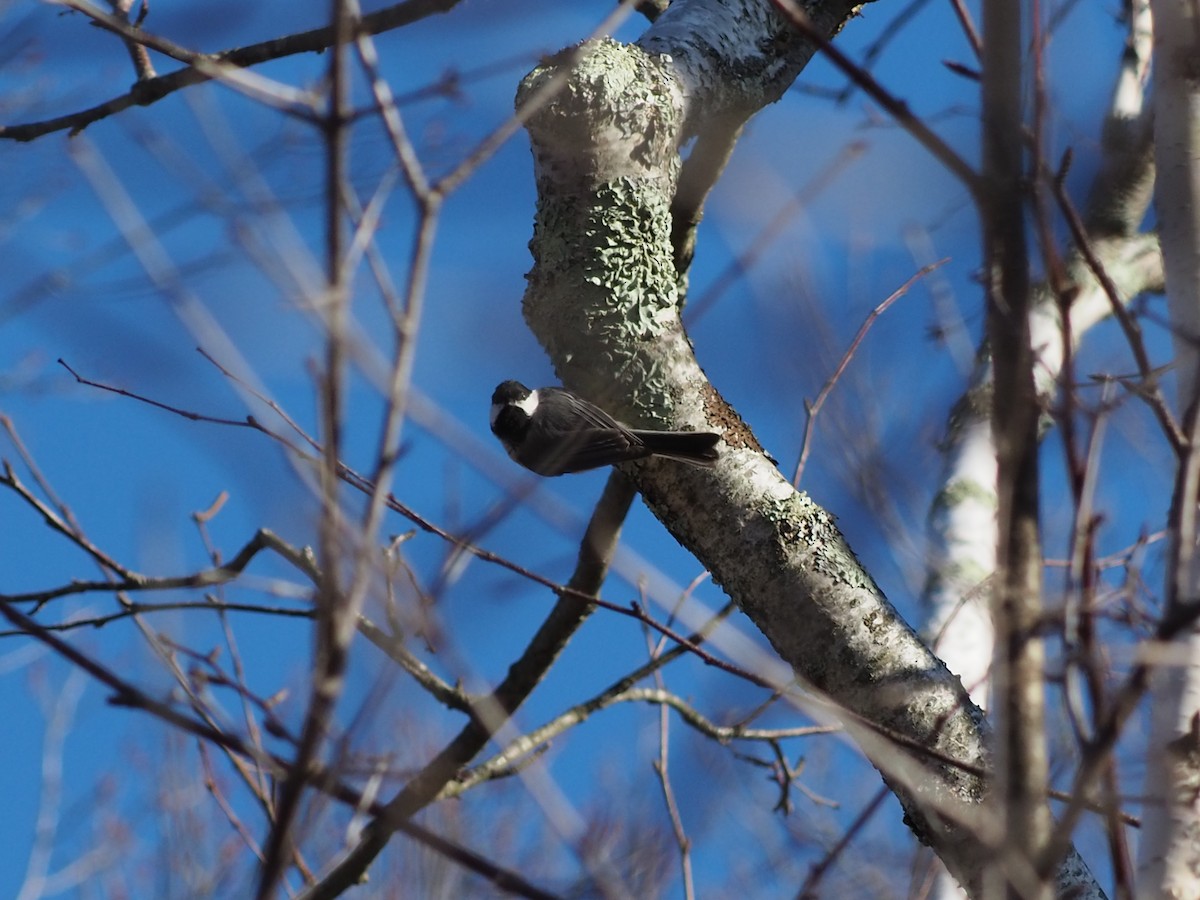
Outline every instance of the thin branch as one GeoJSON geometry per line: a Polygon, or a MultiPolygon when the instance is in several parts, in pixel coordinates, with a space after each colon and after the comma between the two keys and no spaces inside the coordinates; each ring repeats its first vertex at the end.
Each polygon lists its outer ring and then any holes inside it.
{"type": "MultiPolygon", "coordinates": [[[[220,612],[248,612],[282,617],[313,618],[312,610],[257,604],[207,600],[154,603],[127,603],[121,611],[115,613],[82,617],[55,624],[43,624],[47,631],[59,633],[83,628],[98,629],[112,622],[147,613],[187,610],[206,610],[220,612]]],[[[0,595],[7,602],[20,602],[31,598],[11,595],[0,595]]],[[[21,631],[0,631],[0,638],[18,636],[24,633],[21,631]]],[[[104,590],[131,590],[132,588],[108,584],[104,590]]],[[[149,590],[171,589],[160,585],[147,585],[140,589],[149,590]]],[[[188,587],[196,585],[176,585],[176,587],[188,587]]]]}
{"type": "Polygon", "coordinates": [[[1127,309],[1116,285],[1106,271],[1093,246],[1083,222],[1066,193],[1062,177],[1054,181],[1054,192],[1077,248],[1108,299],[1113,313],[1124,333],[1134,357],[1141,379],[1134,390],[1150,407],[1177,458],[1183,453],[1187,441],[1162,393],[1160,385],[1162,370],[1153,366],[1144,342],[1140,326],[1127,309]]]}
{"type": "Polygon", "coordinates": [[[472,719],[448,745],[364,828],[359,844],[320,882],[303,895],[308,900],[335,897],[357,882],[366,868],[387,843],[393,831],[411,815],[438,797],[449,784],[457,782],[462,768],[474,758],[535,687],[594,608],[594,598],[605,577],[625,517],[634,497],[634,489],[622,473],[612,472],[581,543],[578,560],[569,585],[571,592],[559,594],[559,601],[496,689],[487,697],[476,702],[472,719]]]}
{"type": "MultiPolygon", "coordinates": [[[[660,710],[659,723],[659,756],[652,764],[658,779],[679,853],[682,880],[685,900],[695,900],[695,889],[691,861],[691,841],[686,832],[669,776],[669,719],[667,707],[663,706],[660,710]]],[[[658,672],[655,677],[660,679],[661,672],[658,672]]]]}
{"type": "Polygon", "coordinates": [[[816,891],[820,881],[850,843],[861,831],[882,805],[889,794],[888,788],[884,785],[847,828],[841,837],[819,862],[812,867],[797,896],[801,900],[815,900],[820,896],[816,891]]]}
{"type": "MultiPolygon", "coordinates": [[[[153,698],[44,628],[36,621],[15,608],[9,601],[0,597],[0,614],[14,625],[111,689],[113,694],[109,702],[114,705],[142,710],[184,732],[254,760],[278,777],[289,771],[285,762],[256,748],[237,736],[197,721],[179,712],[173,707],[153,698]]],[[[539,900],[553,900],[554,896],[532,885],[519,875],[501,868],[485,858],[415,823],[405,821],[396,824],[396,829],[449,859],[480,875],[503,890],[539,900]]],[[[304,776],[308,783],[344,803],[354,806],[362,804],[362,793],[338,781],[333,773],[314,762],[304,776]]],[[[376,814],[383,813],[382,804],[375,800],[368,808],[376,814]]]]}
{"type": "Polygon", "coordinates": [[[982,54],[982,43],[978,29],[969,11],[966,7],[964,0],[950,0],[951,6],[966,38],[976,58],[980,58],[982,54]]]}
{"type": "MultiPolygon", "coordinates": [[[[867,142],[855,141],[843,147],[762,226],[747,243],[746,248],[717,275],[706,290],[684,308],[684,320],[689,328],[696,325],[728,289],[747,273],[794,217],[811,204],[867,150],[867,142]]],[[[680,193],[699,190],[684,180],[684,176],[697,177],[689,167],[693,160],[690,155],[681,172],[681,185],[672,206],[672,235],[677,267],[682,264],[681,254],[690,254],[685,231],[694,230],[699,220],[699,205],[704,198],[692,198],[681,206],[680,193]]]]}
{"type": "Polygon", "coordinates": [[[41,777],[37,813],[23,878],[16,900],[27,900],[52,895],[49,884],[52,877],[49,872],[60,827],[64,819],[62,805],[64,782],[64,747],[87,681],[81,669],[70,669],[60,688],[55,690],[52,702],[43,703],[46,721],[41,748],[41,777]]]}
{"type": "MultiPolygon", "coordinates": [[[[122,578],[131,579],[136,577],[132,572],[96,546],[73,524],[35,496],[20,480],[6,459],[2,464],[3,473],[0,477],[0,484],[8,487],[39,513],[47,526],[61,534],[89,555],[103,570],[112,572],[122,578]]],[[[75,593],[79,591],[63,591],[75,593]]]]}
{"type": "Polygon", "coordinates": [[[70,373],[77,383],[132,399],[169,412],[192,421],[202,421],[218,424],[241,427],[255,427],[248,419],[230,419],[204,415],[179,407],[173,406],[121,388],[91,380],[81,375],[60,356],[56,362],[70,373]]]}
{"type": "MultiPolygon", "coordinates": [[[[219,617],[226,646],[230,654],[239,695],[243,723],[249,740],[254,747],[263,748],[262,733],[246,681],[242,658],[229,616],[221,612],[219,617]]],[[[274,801],[268,774],[261,767],[245,760],[226,750],[225,757],[240,776],[266,816],[270,819],[274,814],[274,801]]],[[[207,510],[194,512],[192,518],[212,562],[218,566],[222,560],[222,555],[210,538],[207,525],[223,506],[228,496],[223,490],[207,510]]],[[[257,707],[274,718],[272,709],[267,705],[257,707]]]]}
{"type": "MultiPolygon", "coordinates": [[[[54,132],[69,130],[71,134],[77,134],[95,122],[133,107],[150,105],[182,88],[209,80],[214,76],[193,65],[173,73],[137,83],[126,93],[94,107],[51,119],[9,126],[0,126],[0,138],[27,142],[54,132]]],[[[268,61],[302,53],[321,53],[333,45],[334,28],[328,26],[202,56],[213,63],[244,68],[268,61]]],[[[400,28],[435,14],[447,12],[458,4],[459,0],[404,0],[362,18],[358,28],[361,33],[375,34],[400,28]]],[[[145,36],[142,31],[128,36],[139,39],[145,36]]],[[[119,23],[115,23],[117,33],[123,33],[119,23]]]]}
{"type": "MultiPolygon", "coordinates": [[[[236,579],[255,556],[266,548],[273,551],[310,578],[316,577],[315,564],[307,550],[298,551],[267,529],[260,529],[229,562],[188,575],[155,577],[124,569],[120,573],[122,578],[115,580],[80,580],[46,590],[12,594],[0,594],[0,600],[10,603],[32,602],[41,605],[58,597],[94,592],[137,591],[158,591],[189,588],[204,588],[227,583],[236,579]]],[[[22,489],[5,477],[0,482],[21,493],[22,489]]],[[[71,536],[76,543],[82,539],[71,536]]]]}
{"type": "Polygon", "coordinates": [[[404,647],[401,641],[381,628],[364,615],[359,615],[359,629],[368,640],[387,655],[411,676],[436,700],[450,709],[469,714],[472,709],[472,698],[464,691],[449,684],[439,677],[424,663],[404,647]]]}
{"type": "MultiPolygon", "coordinates": [[[[315,105],[311,94],[208,55],[189,50],[167,39],[156,36],[130,24],[127,19],[117,15],[111,15],[83,0],[50,0],[56,4],[78,12],[91,19],[94,24],[121,37],[127,46],[139,48],[143,53],[147,47],[193,67],[199,73],[238,91],[259,102],[305,120],[314,120],[316,113],[315,105]]],[[[153,85],[157,79],[140,77],[133,90],[153,85]]]]}
{"type": "MultiPolygon", "coordinates": [[[[643,689],[633,687],[640,681],[659,671],[688,650],[681,646],[675,646],[665,652],[659,652],[648,662],[623,676],[594,696],[565,711],[536,729],[516,739],[495,756],[476,767],[443,790],[440,799],[457,796],[474,785],[497,776],[558,735],[587,720],[596,712],[619,702],[647,702],[673,707],[685,723],[699,732],[721,743],[744,739],[773,742],[792,737],[805,737],[838,731],[840,727],[808,726],[791,729],[752,729],[740,724],[720,726],[713,723],[676,695],[656,688],[643,689]]],[[[710,619],[703,628],[688,637],[689,644],[701,645],[716,627],[730,615],[735,608],[731,602],[710,619]]]]}
{"type": "MultiPolygon", "coordinates": [[[[133,40],[125,39],[124,43],[129,54],[138,81],[147,80],[157,76],[145,46],[133,40]]],[[[148,0],[143,0],[136,22],[130,24],[130,14],[135,0],[108,0],[109,5],[122,22],[134,28],[140,28],[149,11],[148,0]]]]}
{"type": "Polygon", "coordinates": [[[811,449],[816,420],[825,402],[849,364],[854,355],[874,323],[890,306],[907,293],[918,280],[947,263],[949,259],[943,259],[923,267],[888,297],[874,308],[866,317],[835,370],[823,386],[816,399],[810,404],[806,403],[806,422],[802,446],[792,481],[793,486],[799,486],[811,449]]]}
{"type": "Polygon", "coordinates": [[[224,794],[218,787],[217,779],[213,769],[211,758],[205,743],[199,741],[197,748],[203,774],[203,781],[206,789],[213,798],[219,808],[235,831],[252,854],[261,861],[262,857],[261,849],[224,794]]]}
{"type": "Polygon", "coordinates": [[[982,184],[978,173],[950,146],[912,112],[907,103],[891,94],[868,72],[845,56],[813,23],[806,11],[794,0],[770,0],[773,4],[800,34],[820,48],[829,61],[887,112],[960,181],[976,201],[981,199],[982,184]]]}

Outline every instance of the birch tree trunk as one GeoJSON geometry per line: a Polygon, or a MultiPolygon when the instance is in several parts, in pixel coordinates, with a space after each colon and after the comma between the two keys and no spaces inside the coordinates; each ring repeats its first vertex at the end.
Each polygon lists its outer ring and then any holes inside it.
{"type": "Polygon", "coordinates": [[[1179,400],[1186,441],[1179,463],[1170,526],[1171,548],[1166,590],[1167,606],[1154,659],[1159,665],[1152,687],[1152,723],[1146,770],[1144,826],[1139,862],[1139,885],[1143,896],[1200,897],[1200,673],[1200,635],[1196,623],[1200,590],[1200,559],[1197,555],[1197,493],[1200,486],[1200,458],[1196,444],[1200,404],[1200,159],[1200,8],[1191,0],[1155,0],[1151,4],[1155,21],[1155,145],[1157,172],[1156,200],[1175,353],[1179,400]]]}

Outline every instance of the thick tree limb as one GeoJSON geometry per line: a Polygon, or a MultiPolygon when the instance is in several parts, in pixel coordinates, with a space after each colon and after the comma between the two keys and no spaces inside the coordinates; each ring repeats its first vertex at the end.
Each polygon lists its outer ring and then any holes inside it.
{"type": "MultiPolygon", "coordinates": [[[[963,883],[977,884],[995,828],[978,802],[987,788],[977,774],[986,764],[986,726],[960,685],[898,616],[850,550],[827,513],[791,487],[759,451],[755,438],[703,377],[679,320],[671,242],[671,210],[679,169],[676,147],[684,136],[701,131],[708,116],[761,105],[777,96],[814,50],[760,4],[673,4],[634,48],[599,41],[577,63],[566,88],[529,122],[540,194],[524,313],[566,385],[606,405],[635,424],[723,428],[726,448],[716,470],[697,473],[657,462],[630,468],[650,510],[707,568],[800,676],[846,711],[849,722],[860,718],[935,752],[935,758],[898,752],[894,743],[855,732],[904,805],[914,832],[935,848],[963,883]]],[[[851,10],[824,3],[818,25],[829,35],[851,10]]],[[[528,76],[519,98],[561,72],[551,63],[528,76]]],[[[1081,876],[1084,891],[1098,891],[1077,857],[1066,868],[1081,876]]]]}

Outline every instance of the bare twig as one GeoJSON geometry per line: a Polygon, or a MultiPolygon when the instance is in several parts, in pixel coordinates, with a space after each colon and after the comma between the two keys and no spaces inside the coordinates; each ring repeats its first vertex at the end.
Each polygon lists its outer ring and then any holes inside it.
{"type": "MultiPolygon", "coordinates": [[[[684,320],[689,327],[695,326],[729,288],[751,268],[764,253],[772,241],[782,233],[785,227],[794,217],[808,206],[866,151],[866,142],[857,141],[839,149],[834,158],[820,170],[762,226],[747,244],[746,248],[720,272],[705,291],[687,305],[684,312],[684,320]]],[[[699,217],[698,207],[694,210],[676,210],[673,206],[673,232],[688,224],[678,218],[689,214],[699,217]]],[[[677,246],[676,257],[681,252],[677,246]]],[[[681,190],[688,186],[681,183],[681,190]]],[[[685,164],[684,173],[689,171],[685,164]]]]}
{"type": "Polygon", "coordinates": [[[41,753],[41,778],[37,815],[23,879],[16,900],[32,900],[49,894],[50,866],[62,817],[64,747],[87,681],[81,669],[70,669],[52,702],[44,703],[46,722],[41,753]]]}
{"type": "MultiPolygon", "coordinates": [[[[75,525],[39,499],[23,484],[6,460],[2,464],[3,473],[0,477],[0,484],[8,487],[42,516],[44,522],[53,530],[58,532],[78,546],[86,553],[105,571],[114,573],[121,578],[129,579],[133,578],[133,573],[92,543],[75,525]]],[[[79,593],[72,586],[61,593],[79,593]]]]}
{"type": "Polygon", "coordinates": [[[806,404],[806,422],[802,446],[792,481],[794,486],[799,486],[811,449],[816,420],[825,402],[849,364],[876,319],[894,303],[908,292],[915,283],[926,275],[944,265],[949,260],[943,259],[923,267],[888,297],[874,308],[866,317],[835,370],[819,392],[815,401],[806,404]]]}
{"type": "Polygon", "coordinates": [[[145,52],[147,47],[191,66],[204,77],[216,80],[247,95],[254,100],[305,120],[311,120],[316,116],[313,100],[309,93],[269,79],[210,55],[194,52],[166,39],[146,32],[139,26],[131,25],[126,16],[109,14],[84,0],[54,0],[52,1],[87,16],[94,24],[120,36],[131,50],[145,56],[150,77],[140,77],[133,89],[151,91],[159,80],[153,77],[153,69],[145,52]]]}
{"type": "Polygon", "coordinates": [[[875,101],[956,177],[977,201],[980,197],[982,186],[978,173],[955,151],[912,112],[907,103],[891,94],[868,72],[853,62],[817,29],[808,15],[795,0],[772,0],[773,5],[778,9],[797,31],[820,48],[832,64],[875,101]]]}
{"type": "Polygon", "coordinates": [[[623,522],[635,492],[623,474],[613,472],[586,531],[568,593],[561,593],[557,604],[506,676],[489,697],[477,701],[471,721],[364,829],[359,843],[325,878],[304,895],[307,900],[335,897],[358,880],[372,860],[379,854],[399,824],[438,796],[468,761],[478,753],[494,733],[522,703],[591,612],[594,597],[603,581],[623,522]]]}
{"type": "Polygon", "coordinates": [[[1067,194],[1061,178],[1055,181],[1055,195],[1077,248],[1110,302],[1112,311],[1126,337],[1141,376],[1133,391],[1145,401],[1155,415],[1165,436],[1176,455],[1180,455],[1187,444],[1181,429],[1162,393],[1160,383],[1162,371],[1153,366],[1143,340],[1140,326],[1125,306],[1119,290],[1096,253],[1083,222],[1067,194]]]}
{"type": "MultiPolygon", "coordinates": [[[[147,80],[157,76],[145,46],[132,40],[126,38],[124,42],[134,67],[135,73],[138,81],[147,80]]],[[[130,23],[130,14],[135,0],[108,0],[109,5],[120,20],[131,27],[139,29],[147,17],[149,10],[148,0],[142,0],[141,7],[135,23],[130,23]]]]}
{"type": "MultiPolygon", "coordinates": [[[[206,610],[220,613],[235,612],[248,612],[280,617],[313,618],[312,610],[259,604],[207,600],[154,603],[126,603],[120,611],[74,618],[55,624],[43,624],[47,631],[60,633],[84,628],[98,629],[113,622],[149,613],[189,610],[206,610]]],[[[194,584],[180,583],[171,584],[172,579],[150,579],[136,587],[128,582],[124,584],[92,583],[93,589],[108,591],[149,590],[156,591],[198,586],[194,584]]],[[[10,602],[34,601],[41,602],[47,598],[44,594],[0,595],[0,599],[10,602]]],[[[19,635],[20,631],[0,631],[0,638],[19,635]]],[[[230,580],[237,576],[231,573],[230,580]]]]}
{"type": "Polygon", "coordinates": [[[827,871],[830,869],[853,839],[866,825],[888,796],[889,792],[886,786],[880,789],[849,826],[837,842],[818,863],[813,866],[797,895],[800,900],[815,900],[819,895],[816,890],[827,871]]]}
{"type": "Polygon", "coordinates": [[[980,58],[982,54],[982,42],[976,25],[963,0],[950,0],[952,8],[968,41],[976,58],[980,58]]]}
{"type": "MultiPolygon", "coordinates": [[[[659,721],[659,756],[652,764],[658,779],[679,854],[682,880],[685,900],[694,900],[695,894],[691,861],[691,840],[687,835],[674,793],[669,776],[669,717],[665,706],[660,710],[659,721]]],[[[661,673],[655,673],[658,678],[661,673]]]]}
{"type": "MultiPolygon", "coordinates": [[[[203,71],[195,64],[178,71],[138,83],[127,93],[88,109],[46,120],[10,126],[0,126],[0,139],[29,141],[64,129],[76,134],[95,122],[139,105],[149,105],[182,88],[206,81],[213,77],[213,70],[203,71]]],[[[334,43],[333,27],[323,27],[204,56],[215,64],[244,68],[271,60],[304,53],[324,52],[334,43]]],[[[376,34],[399,28],[453,8],[460,0],[404,0],[363,17],[358,29],[364,33],[376,34]]],[[[146,35],[142,31],[126,35],[120,22],[114,22],[116,32],[145,44],[146,35]]]]}
{"type": "MultiPolygon", "coordinates": [[[[114,693],[110,699],[111,704],[142,710],[182,731],[252,759],[277,776],[283,775],[288,767],[284,762],[259,750],[238,737],[184,715],[171,706],[153,698],[93,659],[43,628],[38,622],[18,610],[7,600],[0,598],[0,614],[14,625],[111,689],[114,693]]],[[[412,822],[404,821],[396,824],[396,829],[487,879],[502,889],[528,897],[550,900],[553,896],[532,885],[520,876],[496,866],[487,859],[412,822]]],[[[313,763],[305,777],[309,783],[333,797],[352,806],[359,806],[363,800],[360,792],[339,782],[334,774],[313,763]]],[[[382,805],[377,802],[370,805],[373,812],[382,813],[382,805]]]]}
{"type": "MultiPolygon", "coordinates": [[[[168,590],[184,588],[203,588],[226,583],[237,578],[253,558],[264,549],[272,550],[310,578],[316,576],[315,564],[307,551],[297,551],[266,528],[260,529],[229,562],[188,575],[156,577],[121,568],[117,580],[76,581],[41,591],[0,595],[3,600],[10,603],[31,602],[41,605],[50,600],[65,596],[94,592],[168,590]]],[[[22,486],[5,475],[0,482],[17,491],[20,496],[27,497],[22,486]]]]}

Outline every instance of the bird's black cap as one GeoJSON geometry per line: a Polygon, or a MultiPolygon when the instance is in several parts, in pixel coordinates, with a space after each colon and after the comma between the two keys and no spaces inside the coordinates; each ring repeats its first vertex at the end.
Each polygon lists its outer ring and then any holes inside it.
{"type": "Polygon", "coordinates": [[[508,380],[501,383],[495,388],[491,400],[492,404],[503,404],[522,400],[531,394],[531,390],[521,383],[514,380],[508,380]]]}

